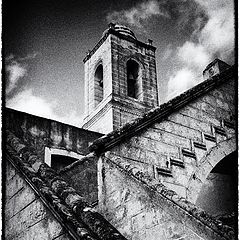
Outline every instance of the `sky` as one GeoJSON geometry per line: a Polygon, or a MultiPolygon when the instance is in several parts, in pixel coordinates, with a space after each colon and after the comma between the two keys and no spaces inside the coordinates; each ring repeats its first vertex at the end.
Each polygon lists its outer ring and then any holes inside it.
{"type": "Polygon", "coordinates": [[[148,38],[153,39],[153,45],[157,47],[156,53],[157,71],[160,104],[165,102],[184,91],[203,81],[202,72],[208,64],[217,57],[231,65],[234,64],[234,7],[233,0],[124,0],[120,1],[114,0],[57,0],[28,1],[6,0],[3,5],[3,62],[5,69],[5,86],[6,106],[14,109],[81,127],[84,111],[84,67],[83,60],[88,50],[93,48],[110,22],[122,24],[131,28],[139,41],[146,42],[148,38]]]}

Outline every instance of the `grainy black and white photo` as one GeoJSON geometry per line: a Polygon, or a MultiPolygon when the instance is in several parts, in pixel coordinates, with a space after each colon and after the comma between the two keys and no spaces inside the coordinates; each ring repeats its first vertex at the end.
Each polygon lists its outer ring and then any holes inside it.
{"type": "Polygon", "coordinates": [[[4,0],[2,9],[3,17],[2,44],[3,79],[2,90],[3,100],[2,117],[2,239],[13,240],[230,240],[238,239],[238,165],[237,142],[237,81],[236,42],[235,38],[237,18],[236,11],[237,7],[233,0],[48,0],[37,1],[22,0],[4,0]]]}

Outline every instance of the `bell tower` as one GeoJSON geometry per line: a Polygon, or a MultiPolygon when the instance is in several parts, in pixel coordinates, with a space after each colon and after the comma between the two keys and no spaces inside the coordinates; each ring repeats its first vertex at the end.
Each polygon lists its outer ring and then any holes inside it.
{"type": "Polygon", "coordinates": [[[104,31],[102,37],[96,45],[87,55],[84,59],[85,81],[85,115],[83,128],[103,133],[105,134],[122,126],[126,123],[140,116],[152,108],[156,107],[158,103],[157,76],[156,73],[155,48],[149,39],[147,44],[137,40],[133,32],[128,28],[124,26],[110,23],[108,29],[104,31]]]}

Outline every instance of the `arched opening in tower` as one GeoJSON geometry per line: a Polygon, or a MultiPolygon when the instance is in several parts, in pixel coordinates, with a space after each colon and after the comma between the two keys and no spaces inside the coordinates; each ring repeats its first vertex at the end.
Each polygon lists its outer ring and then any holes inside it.
{"type": "Polygon", "coordinates": [[[128,96],[137,99],[139,99],[139,97],[141,93],[141,88],[140,73],[139,69],[140,70],[139,66],[137,62],[133,60],[128,60],[127,65],[127,92],[128,96]]]}
{"type": "Polygon", "coordinates": [[[94,79],[94,92],[95,106],[97,106],[103,99],[103,66],[101,63],[97,68],[95,72],[94,79]]]}
{"type": "Polygon", "coordinates": [[[196,202],[196,205],[200,206],[204,210],[210,214],[216,217],[224,223],[235,228],[237,219],[238,189],[238,168],[237,153],[233,152],[220,161],[212,170],[208,176],[202,187],[196,202]]]}
{"type": "Polygon", "coordinates": [[[78,159],[67,156],[55,154],[52,154],[51,157],[51,166],[54,170],[58,171],[69,165],[78,160],[78,159]]]}

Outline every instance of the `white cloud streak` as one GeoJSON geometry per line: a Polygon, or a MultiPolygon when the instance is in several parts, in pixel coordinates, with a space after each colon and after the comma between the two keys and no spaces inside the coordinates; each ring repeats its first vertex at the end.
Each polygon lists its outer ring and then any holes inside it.
{"type": "Polygon", "coordinates": [[[6,71],[7,71],[9,75],[8,80],[8,85],[6,89],[6,93],[8,94],[16,87],[18,83],[21,79],[22,78],[27,75],[27,70],[25,66],[17,62],[13,62],[8,65],[7,64],[6,71]]]}
{"type": "Polygon", "coordinates": [[[71,111],[62,115],[56,114],[55,111],[57,109],[58,105],[56,101],[48,101],[42,97],[37,96],[33,94],[33,89],[26,89],[15,94],[9,99],[8,94],[18,87],[21,83],[21,79],[28,75],[28,61],[36,58],[39,53],[32,53],[34,54],[29,54],[23,57],[16,58],[12,53],[6,59],[6,70],[8,74],[7,82],[7,86],[6,93],[7,93],[6,106],[13,109],[39,116],[59,121],[65,123],[80,127],[82,123],[82,116],[79,116],[76,111],[71,111]]]}
{"type": "Polygon", "coordinates": [[[64,123],[71,124],[75,126],[81,126],[82,121],[82,117],[77,114],[76,111],[72,111],[67,113],[66,112],[64,116],[61,116],[57,115],[54,111],[57,107],[57,102],[53,101],[54,102],[50,102],[43,98],[38,96],[35,96],[32,89],[25,89],[12,98],[7,100],[6,107],[14,109],[20,111],[26,112],[34,115],[59,121],[64,123]]]}
{"type": "Polygon", "coordinates": [[[195,73],[192,71],[186,68],[179,70],[176,74],[170,77],[168,84],[168,99],[170,99],[174,97],[195,85],[196,77],[195,73]]]}
{"type": "Polygon", "coordinates": [[[8,94],[14,89],[17,87],[20,82],[20,80],[24,77],[28,75],[28,66],[27,61],[36,58],[37,54],[38,55],[40,54],[35,52],[22,57],[17,57],[12,54],[11,54],[5,58],[6,62],[6,71],[8,75],[7,79],[7,83],[6,92],[8,94]]]}

